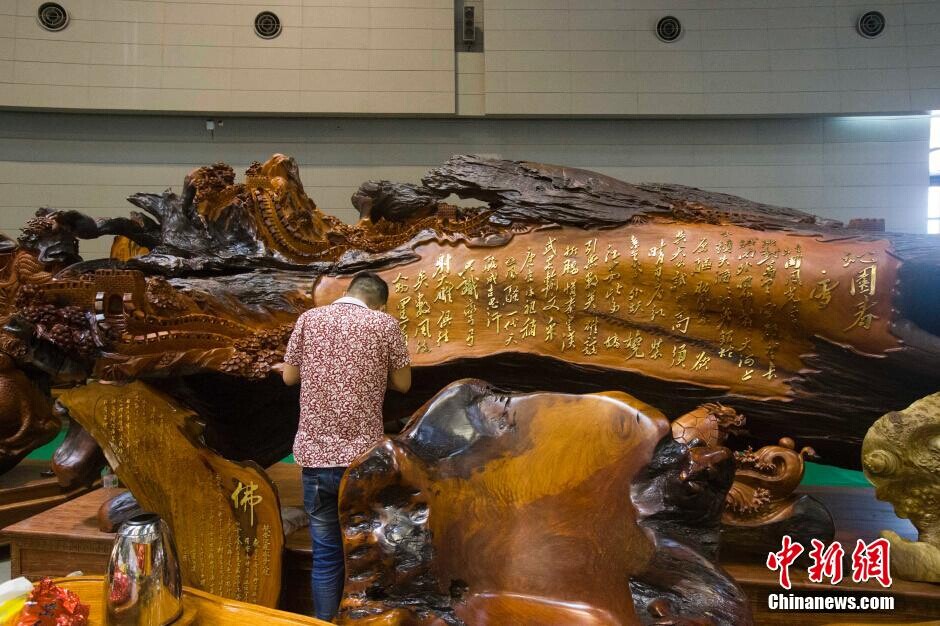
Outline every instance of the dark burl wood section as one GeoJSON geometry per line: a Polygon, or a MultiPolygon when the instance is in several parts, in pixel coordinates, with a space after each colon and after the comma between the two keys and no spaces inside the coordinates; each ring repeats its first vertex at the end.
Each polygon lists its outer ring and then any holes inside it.
{"type": "Polygon", "coordinates": [[[846,229],[806,213],[676,185],[632,185],[593,172],[551,165],[456,156],[415,185],[370,180],[351,199],[364,219],[351,226],[323,214],[306,194],[293,159],[277,155],[250,167],[241,183],[224,163],[196,169],[185,178],[182,193],[136,194],[129,200],[144,211],[125,218],[95,219],[74,211],[41,210],[27,225],[10,257],[4,292],[8,315],[1,347],[16,363],[57,383],[82,381],[92,373],[104,379],[160,378],[161,389],[205,412],[207,440],[230,458],[269,464],[288,450],[296,415],[292,392],[262,383],[281,354],[292,323],[304,309],[337,297],[353,272],[376,268],[394,285],[389,308],[408,335],[417,367],[414,390],[407,398],[391,397],[386,416],[399,424],[450,381],[462,376],[483,376],[515,391],[553,390],[580,393],[624,388],[676,416],[707,402],[725,402],[748,416],[749,438],[732,444],[767,445],[787,435],[815,449],[825,462],[857,467],[860,441],[873,420],[940,388],[940,244],[937,237],[882,234],[846,229]],[[82,263],[78,254],[79,239],[116,235],[114,260],[82,263]],[[460,209],[443,201],[453,193],[480,205],[460,209]]]}
{"type": "Polygon", "coordinates": [[[666,418],[657,410],[619,391],[581,396],[559,394],[503,395],[481,381],[467,380],[450,384],[419,411],[401,434],[386,439],[352,464],[340,490],[347,572],[341,621],[359,624],[525,624],[545,626],[579,624],[749,624],[751,619],[743,593],[713,561],[702,539],[709,525],[716,541],[721,506],[733,474],[730,450],[697,444],[692,447],[673,441],[666,418]]]}

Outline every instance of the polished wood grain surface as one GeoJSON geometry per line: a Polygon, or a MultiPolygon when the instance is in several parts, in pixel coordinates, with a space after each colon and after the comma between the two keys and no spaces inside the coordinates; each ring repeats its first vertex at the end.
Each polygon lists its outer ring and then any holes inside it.
{"type": "Polygon", "coordinates": [[[160,515],[173,530],[184,583],[225,597],[275,607],[280,594],[284,537],[277,493],[264,471],[255,464],[229,461],[199,441],[200,425],[192,412],[139,380],[123,385],[92,383],[63,393],[58,400],[101,444],[118,477],[133,493],[142,507],[160,515]]]}
{"type": "MultiPolygon", "coordinates": [[[[327,622],[313,618],[219,597],[190,587],[185,587],[183,593],[184,614],[173,626],[279,626],[294,625],[327,626],[327,622]]],[[[90,606],[89,626],[101,626],[105,623],[102,618],[104,614],[104,578],[97,575],[57,579],[57,584],[76,593],[82,602],[90,606]]]]}
{"type": "MultiPolygon", "coordinates": [[[[646,510],[637,510],[627,492],[651,461],[658,443],[670,433],[666,417],[655,408],[621,392],[580,395],[556,394],[502,394],[480,380],[463,380],[446,387],[419,412],[400,435],[386,438],[351,464],[342,483],[340,515],[347,565],[341,621],[352,624],[428,625],[460,620],[468,624],[568,625],[640,624],[637,612],[647,613],[622,582],[645,577],[653,565],[660,538],[639,523],[646,510]]],[[[683,607],[682,618],[704,616],[704,606],[683,607]]]]}

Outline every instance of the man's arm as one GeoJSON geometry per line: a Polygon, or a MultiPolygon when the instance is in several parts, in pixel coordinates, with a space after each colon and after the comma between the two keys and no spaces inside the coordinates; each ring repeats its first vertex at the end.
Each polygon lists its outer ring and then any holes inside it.
{"type": "Polygon", "coordinates": [[[400,329],[397,321],[388,315],[389,361],[388,387],[401,393],[407,393],[411,387],[412,379],[410,357],[406,340],[400,329]]]}
{"type": "MultiPolygon", "coordinates": [[[[288,386],[292,386],[297,385],[300,381],[300,371],[298,367],[287,363],[279,363],[272,366],[270,370],[280,373],[284,383],[288,386]]],[[[410,373],[409,375],[409,385],[410,383],[410,373]]]]}
{"type": "Polygon", "coordinates": [[[300,381],[300,371],[299,366],[302,360],[304,325],[304,318],[302,315],[297,321],[289,339],[285,352],[284,358],[284,362],[276,364],[271,367],[271,371],[276,372],[280,374],[284,383],[289,386],[297,385],[300,381]]]}
{"type": "Polygon", "coordinates": [[[411,386],[412,381],[411,368],[410,364],[403,367],[389,372],[388,381],[388,387],[396,391],[403,393],[407,393],[411,386]]]}

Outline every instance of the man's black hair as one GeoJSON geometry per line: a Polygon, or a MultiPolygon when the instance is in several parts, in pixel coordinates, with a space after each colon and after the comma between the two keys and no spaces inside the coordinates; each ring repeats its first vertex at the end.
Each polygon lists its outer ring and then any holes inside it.
{"type": "Polygon", "coordinates": [[[368,271],[364,271],[355,275],[350,284],[349,291],[358,293],[364,296],[374,304],[382,305],[386,303],[388,299],[389,291],[388,285],[378,274],[368,271]]]}

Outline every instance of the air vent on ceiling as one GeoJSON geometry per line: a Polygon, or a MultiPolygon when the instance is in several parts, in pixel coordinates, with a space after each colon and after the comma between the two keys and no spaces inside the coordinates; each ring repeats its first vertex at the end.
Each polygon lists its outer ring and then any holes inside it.
{"type": "Polygon", "coordinates": [[[674,42],[680,37],[682,30],[680,21],[675,16],[665,16],[659,20],[656,26],[656,35],[662,42],[674,42]]]}
{"type": "Polygon", "coordinates": [[[886,26],[886,18],[880,11],[869,11],[860,16],[856,25],[857,32],[862,36],[868,38],[873,38],[882,34],[886,26]]]}
{"type": "Polygon", "coordinates": [[[256,16],[254,23],[254,28],[257,35],[262,38],[267,39],[272,39],[279,36],[282,29],[280,19],[275,13],[268,11],[263,11],[256,16]]]}
{"type": "Polygon", "coordinates": [[[37,16],[40,24],[44,29],[55,32],[65,29],[69,21],[69,17],[67,11],[62,5],[52,2],[47,2],[40,5],[38,9],[37,16]]]}

